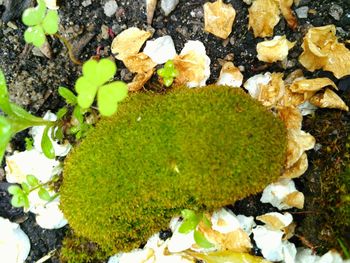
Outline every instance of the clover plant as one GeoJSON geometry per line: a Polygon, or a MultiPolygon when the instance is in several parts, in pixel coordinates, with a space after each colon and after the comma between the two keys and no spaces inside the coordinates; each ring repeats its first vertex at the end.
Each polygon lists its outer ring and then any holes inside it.
{"type": "Polygon", "coordinates": [[[173,60],[169,60],[165,63],[164,68],[162,68],[157,70],[157,74],[161,77],[163,78],[164,85],[167,87],[169,87],[172,85],[174,78],[178,76],[179,73],[177,69],[175,68],[173,60]]]}
{"type": "Polygon", "coordinates": [[[204,213],[199,213],[192,210],[186,209],[185,209],[181,211],[181,214],[184,220],[179,228],[179,233],[186,234],[191,233],[189,232],[194,231],[193,236],[194,234],[194,239],[197,245],[203,248],[212,248],[214,245],[207,240],[203,233],[198,230],[197,227],[202,221],[206,227],[211,227],[211,223],[204,213]]]}
{"type": "Polygon", "coordinates": [[[59,18],[57,10],[47,10],[46,5],[44,0],[37,0],[38,5],[35,7],[29,8],[25,10],[22,16],[22,20],[24,24],[28,26],[24,34],[24,38],[27,43],[32,44],[37,47],[41,47],[45,43],[46,39],[46,35],[52,35],[58,32],[58,28],[59,18]]]}
{"type": "Polygon", "coordinates": [[[13,185],[8,188],[8,192],[13,195],[11,202],[12,206],[16,207],[20,207],[29,208],[29,197],[28,199],[29,194],[35,190],[38,190],[38,195],[42,200],[47,201],[49,202],[54,200],[58,195],[58,194],[53,195],[51,196],[47,190],[43,187],[55,181],[55,178],[51,181],[47,183],[41,183],[35,176],[31,175],[27,175],[26,178],[26,182],[21,183],[21,186],[15,185],[13,185]]]}
{"type": "Polygon", "coordinates": [[[0,108],[5,115],[6,116],[0,115],[0,160],[2,160],[7,145],[12,137],[17,133],[23,130],[33,126],[46,126],[46,128],[42,138],[41,145],[43,149],[44,154],[49,158],[54,158],[53,146],[48,134],[49,128],[53,126],[55,122],[48,121],[38,117],[32,115],[28,112],[22,108],[15,104],[10,102],[5,77],[1,69],[0,72],[0,108]]]}
{"type": "Polygon", "coordinates": [[[78,105],[83,109],[89,108],[93,103],[97,93],[97,103],[100,114],[104,116],[111,116],[116,112],[118,103],[127,97],[128,90],[127,85],[121,81],[107,82],[112,79],[116,72],[117,68],[114,62],[108,59],[102,59],[98,61],[91,59],[83,64],[83,69],[82,67],[83,75],[76,82],[75,89],[78,94],[77,101],[78,105]]]}

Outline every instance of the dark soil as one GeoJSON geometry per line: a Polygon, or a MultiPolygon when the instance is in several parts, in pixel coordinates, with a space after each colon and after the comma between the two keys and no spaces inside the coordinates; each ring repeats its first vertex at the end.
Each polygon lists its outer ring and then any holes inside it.
{"type": "MultiPolygon", "coordinates": [[[[232,34],[224,41],[203,31],[203,4],[208,0],[180,0],[179,5],[169,17],[164,16],[159,7],[155,13],[153,21],[154,37],[170,34],[179,53],[187,40],[201,40],[204,44],[211,61],[211,76],[208,83],[214,83],[219,74],[222,59],[232,58],[236,66],[243,66],[245,79],[253,75],[267,71],[279,71],[288,73],[300,67],[297,59],[301,52],[302,37],[309,27],[333,24],[337,26],[338,36],[343,40],[350,38],[350,0],[331,1],[327,0],[312,1],[308,0],[301,0],[299,7],[306,6],[315,11],[305,19],[299,19],[299,25],[296,31],[290,30],[283,18],[275,29],[275,35],[287,35],[288,40],[297,41],[296,47],[290,52],[288,68],[284,69],[281,63],[267,65],[257,60],[255,46],[263,39],[255,39],[248,29],[247,5],[241,0],[224,1],[232,4],[237,12],[232,34]],[[332,17],[330,10],[338,4],[342,11],[339,21],[332,17]]],[[[12,100],[38,116],[49,110],[56,112],[64,103],[57,93],[58,86],[73,87],[75,82],[81,71],[81,67],[72,63],[68,56],[66,47],[56,38],[49,38],[52,51],[52,58],[48,59],[35,49],[25,44],[23,38],[25,27],[18,18],[21,9],[35,1],[7,0],[0,0],[0,16],[3,20],[0,24],[0,67],[5,73],[12,100]],[[11,20],[13,25],[6,24],[11,20]]],[[[317,110],[315,117],[305,118],[304,129],[314,135],[322,147],[318,150],[309,152],[310,167],[306,175],[297,181],[298,187],[306,196],[306,206],[304,211],[291,210],[297,217],[299,227],[296,232],[307,239],[314,246],[320,246],[324,250],[337,246],[334,236],[338,232],[330,226],[331,210],[320,211],[320,204],[331,204],[322,200],[328,196],[321,192],[322,172],[327,171],[335,176],[346,166],[346,142],[349,136],[350,114],[334,110],[317,110]]],[[[83,62],[96,54],[98,48],[102,51],[100,55],[104,57],[110,56],[111,36],[105,37],[100,30],[102,25],[109,27],[116,34],[127,28],[134,26],[144,29],[150,28],[146,24],[145,1],[118,0],[118,9],[115,16],[108,18],[103,11],[105,0],[93,0],[86,8],[81,4],[85,1],[72,0],[70,1],[60,1],[60,26],[59,33],[72,43],[75,56],[83,62]]],[[[57,230],[43,230],[36,225],[33,215],[26,215],[19,209],[11,208],[6,190],[7,185],[2,175],[0,178],[0,215],[13,221],[21,223],[21,227],[28,235],[32,244],[32,250],[27,262],[34,262],[54,249],[59,249],[67,227],[57,230]]],[[[259,203],[259,195],[237,203],[233,208],[234,212],[249,215],[256,215],[276,210],[270,206],[259,203]]],[[[340,95],[350,106],[349,93],[350,79],[336,80],[331,74],[320,71],[311,73],[303,72],[308,76],[326,76],[332,78],[341,89],[340,95]]],[[[129,81],[132,76],[119,61],[117,78],[129,81]]],[[[27,134],[21,133],[12,143],[11,150],[24,148],[21,141],[27,134]]],[[[47,262],[57,262],[56,258],[47,262]]]]}

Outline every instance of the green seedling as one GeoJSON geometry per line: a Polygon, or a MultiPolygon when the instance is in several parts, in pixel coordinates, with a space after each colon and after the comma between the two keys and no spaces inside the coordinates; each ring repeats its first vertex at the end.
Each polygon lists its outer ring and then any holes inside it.
{"type": "Polygon", "coordinates": [[[205,226],[210,227],[212,225],[210,221],[204,213],[199,213],[192,210],[186,209],[185,209],[181,211],[182,218],[183,216],[183,221],[178,231],[183,234],[187,234],[193,231],[194,239],[197,245],[203,248],[212,248],[214,245],[206,239],[205,235],[200,231],[197,229],[198,225],[202,222],[205,226]]]}
{"type": "Polygon", "coordinates": [[[0,108],[6,116],[0,116],[0,160],[2,160],[7,145],[13,136],[17,133],[30,127],[35,126],[46,126],[45,132],[44,132],[41,144],[42,145],[44,154],[49,158],[54,158],[54,155],[52,155],[53,150],[53,146],[50,139],[48,134],[49,128],[53,126],[55,122],[48,121],[38,117],[32,115],[28,112],[22,108],[15,104],[10,102],[9,96],[5,79],[4,73],[0,69],[0,108]]]}
{"type": "Polygon", "coordinates": [[[22,20],[24,24],[28,26],[24,34],[24,38],[27,43],[32,44],[37,47],[41,47],[46,41],[46,35],[52,35],[58,32],[58,28],[59,18],[57,10],[47,10],[46,5],[44,0],[37,0],[38,5],[33,8],[29,8],[25,10],[22,16],[22,20]]]}
{"type": "Polygon", "coordinates": [[[169,60],[165,63],[164,68],[162,68],[157,70],[157,74],[161,77],[163,78],[164,85],[169,88],[172,84],[175,77],[176,78],[177,77],[179,73],[177,69],[175,68],[173,60],[169,60]]]}
{"type": "Polygon", "coordinates": [[[28,151],[32,150],[34,147],[34,140],[32,139],[33,138],[27,137],[25,139],[25,149],[28,151]]]}
{"type": "Polygon", "coordinates": [[[53,182],[51,181],[47,183],[41,183],[35,176],[31,175],[27,175],[26,178],[26,182],[23,182],[20,186],[16,185],[13,185],[8,188],[8,192],[13,195],[12,200],[11,198],[11,203],[13,207],[23,207],[27,209],[29,208],[29,197],[28,199],[29,194],[35,190],[38,190],[38,196],[43,200],[49,202],[53,201],[58,195],[58,194],[53,195],[51,196],[47,190],[43,187],[51,183],[53,182]]]}
{"type": "Polygon", "coordinates": [[[85,62],[82,69],[83,75],[77,81],[75,85],[75,89],[78,94],[77,101],[79,106],[83,109],[89,108],[93,103],[97,93],[97,103],[100,114],[104,116],[112,116],[117,110],[118,103],[127,97],[128,90],[126,84],[121,81],[107,82],[111,80],[115,74],[117,69],[115,63],[108,59],[101,59],[99,62],[92,60],[85,62]]]}

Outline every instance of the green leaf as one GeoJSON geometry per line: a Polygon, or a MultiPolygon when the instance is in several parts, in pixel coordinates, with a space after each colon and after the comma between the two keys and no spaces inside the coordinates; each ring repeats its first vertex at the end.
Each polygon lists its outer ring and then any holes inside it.
{"type": "Polygon", "coordinates": [[[115,63],[112,61],[108,59],[101,59],[100,61],[90,60],[84,63],[83,68],[83,75],[88,79],[90,83],[97,86],[101,86],[102,85],[111,79],[112,79],[115,74],[117,69],[115,63]]]}
{"type": "Polygon", "coordinates": [[[30,186],[35,187],[38,185],[39,185],[39,181],[35,176],[31,175],[27,175],[26,178],[27,181],[30,186]]]}
{"type": "Polygon", "coordinates": [[[76,105],[77,101],[77,98],[72,91],[69,90],[69,89],[62,86],[61,85],[58,89],[58,91],[59,95],[65,99],[66,103],[72,105],[76,105]]]}
{"type": "Polygon", "coordinates": [[[43,200],[48,201],[52,200],[51,199],[51,197],[49,193],[46,189],[42,188],[40,188],[38,192],[39,197],[43,200]]]}
{"type": "Polygon", "coordinates": [[[64,137],[63,127],[60,126],[59,125],[55,131],[54,138],[57,140],[62,141],[64,137]]]}
{"type": "Polygon", "coordinates": [[[194,257],[202,260],[206,262],[207,263],[235,263],[239,262],[256,263],[267,263],[271,262],[266,260],[261,257],[254,256],[247,253],[237,252],[227,250],[227,251],[212,252],[204,254],[205,253],[195,253],[197,252],[188,251],[189,254],[194,257]]]}
{"type": "Polygon", "coordinates": [[[45,16],[46,9],[46,5],[44,1],[42,0],[38,0],[38,6],[37,6],[33,8],[29,8],[24,11],[22,15],[22,21],[25,25],[30,26],[34,26],[40,24],[43,20],[45,16]]]}
{"type": "Polygon", "coordinates": [[[10,104],[11,107],[12,115],[14,115],[19,119],[23,119],[20,121],[24,121],[24,120],[30,123],[30,126],[39,126],[46,125],[50,123],[54,123],[52,121],[44,120],[43,118],[37,117],[31,114],[19,106],[13,103],[10,104]]]}
{"type": "Polygon", "coordinates": [[[6,82],[4,74],[2,70],[0,68],[0,106],[1,110],[7,114],[9,114],[10,111],[11,113],[9,98],[6,82]]]}
{"type": "Polygon", "coordinates": [[[43,133],[41,143],[41,147],[43,152],[46,157],[50,159],[54,159],[55,157],[55,152],[51,141],[48,134],[50,127],[51,126],[46,126],[46,127],[43,133]]]}
{"type": "Polygon", "coordinates": [[[81,125],[84,121],[84,117],[82,111],[82,109],[78,106],[76,106],[75,108],[74,106],[73,115],[77,120],[81,125]]]}
{"type": "Polygon", "coordinates": [[[38,25],[36,26],[30,27],[25,31],[24,36],[25,42],[32,44],[37,47],[42,47],[46,40],[45,32],[44,31],[42,27],[43,26],[38,25]]]}
{"type": "Polygon", "coordinates": [[[10,194],[14,195],[23,194],[23,192],[21,188],[17,185],[12,185],[7,188],[9,189],[7,189],[10,194]]]}
{"type": "Polygon", "coordinates": [[[75,90],[77,91],[78,95],[77,101],[79,106],[84,109],[85,109],[89,108],[92,104],[95,98],[98,87],[92,83],[84,76],[79,78],[78,79],[75,85],[75,90]]]}
{"type": "Polygon", "coordinates": [[[127,97],[128,91],[127,85],[124,82],[118,81],[102,86],[99,90],[98,93],[98,98],[97,98],[99,110],[102,116],[110,116],[114,114],[116,112],[118,103],[127,97]]]}
{"type": "Polygon", "coordinates": [[[30,190],[30,188],[28,184],[24,182],[22,183],[21,184],[21,188],[22,186],[23,193],[28,194],[29,194],[30,190]]]}
{"type": "Polygon", "coordinates": [[[34,147],[33,143],[34,145],[34,143],[33,139],[29,137],[26,137],[25,140],[25,149],[28,151],[32,150],[34,147]]]}
{"type": "Polygon", "coordinates": [[[47,13],[47,14],[42,23],[42,26],[46,34],[52,35],[56,33],[57,33],[58,29],[59,19],[58,12],[55,10],[49,10],[47,13]]]}
{"type": "Polygon", "coordinates": [[[205,215],[203,212],[202,221],[207,227],[211,227],[212,225],[211,220],[210,222],[210,218],[209,220],[206,215],[205,215]]]}
{"type": "Polygon", "coordinates": [[[194,233],[194,239],[197,245],[203,248],[212,248],[214,245],[210,242],[208,241],[204,235],[204,234],[197,230],[195,230],[194,233]]]}
{"type": "Polygon", "coordinates": [[[21,196],[17,195],[14,195],[11,200],[11,204],[14,208],[15,207],[19,208],[24,206],[25,204],[24,200],[21,196]]]}
{"type": "Polygon", "coordinates": [[[4,153],[5,153],[7,145],[9,142],[13,134],[12,127],[8,120],[3,116],[0,116],[0,162],[2,161],[4,153]]]}
{"type": "Polygon", "coordinates": [[[182,217],[185,219],[192,219],[197,218],[197,213],[195,211],[187,209],[183,209],[181,212],[182,217]]]}
{"type": "Polygon", "coordinates": [[[57,120],[60,120],[67,114],[68,110],[66,107],[62,107],[64,108],[60,108],[56,114],[57,118],[57,120]]]}

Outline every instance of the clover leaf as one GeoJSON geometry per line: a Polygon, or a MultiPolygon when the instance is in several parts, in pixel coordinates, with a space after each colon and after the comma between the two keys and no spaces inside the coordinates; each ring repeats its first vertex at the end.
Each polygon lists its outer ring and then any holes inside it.
{"type": "Polygon", "coordinates": [[[111,80],[115,74],[117,69],[115,63],[108,59],[101,59],[100,61],[90,60],[84,63],[82,70],[83,74],[76,82],[75,89],[78,94],[77,101],[79,106],[83,109],[89,108],[93,103],[97,93],[97,102],[100,113],[104,116],[110,116],[116,112],[118,103],[126,97],[128,92],[127,85],[121,81],[106,83],[111,80]]]}
{"type": "Polygon", "coordinates": [[[31,43],[37,47],[41,47],[45,43],[46,39],[46,34],[54,35],[58,30],[59,17],[56,10],[50,10],[46,12],[46,5],[44,0],[38,0],[38,6],[33,8],[29,8],[25,10],[22,16],[22,20],[25,25],[30,26],[26,30],[24,34],[24,38],[27,43],[31,43]]]}
{"type": "Polygon", "coordinates": [[[157,74],[163,78],[164,85],[167,87],[171,86],[175,77],[177,77],[179,73],[177,69],[175,68],[173,60],[169,60],[165,63],[164,68],[162,68],[157,70],[157,74]]]}

